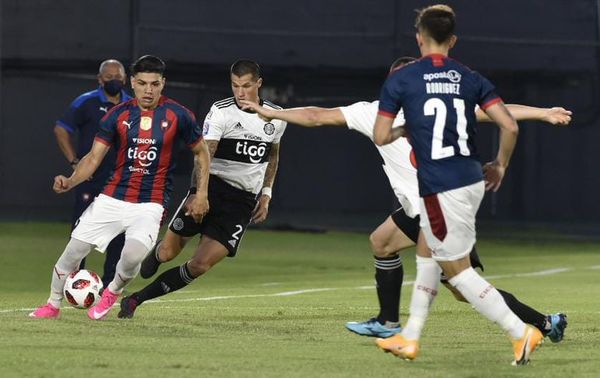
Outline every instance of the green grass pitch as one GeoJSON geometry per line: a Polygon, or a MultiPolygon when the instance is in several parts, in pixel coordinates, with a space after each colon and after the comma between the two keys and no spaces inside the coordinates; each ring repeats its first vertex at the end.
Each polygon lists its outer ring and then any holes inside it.
{"type": "MultiPolygon", "coordinates": [[[[552,344],[549,340],[535,353],[529,366],[511,367],[512,347],[503,332],[463,303],[456,302],[442,287],[421,340],[421,353],[415,361],[406,362],[377,350],[373,339],[354,335],[343,328],[346,321],[365,320],[376,314],[378,306],[374,288],[373,263],[366,234],[332,232],[323,234],[253,231],[246,233],[238,257],[224,261],[185,289],[139,307],[134,320],[118,320],[114,309],[105,321],[90,322],[83,311],[65,306],[59,320],[34,320],[27,317],[28,310],[45,302],[48,294],[51,269],[68,240],[67,224],[35,223],[0,223],[0,377],[73,377],[77,376],[176,377],[483,377],[509,376],[530,377],[597,377],[600,370],[600,244],[560,241],[541,243],[484,239],[478,243],[489,281],[543,312],[565,311],[570,319],[564,342],[552,344]]],[[[404,256],[406,282],[414,278],[414,250],[406,250],[404,256]]],[[[401,321],[406,321],[412,285],[403,288],[401,321]]],[[[92,252],[87,267],[101,273],[102,255],[92,252]]],[[[182,263],[193,250],[189,246],[176,261],[161,268],[182,263]]],[[[138,277],[126,290],[141,288],[146,282],[138,277]]]]}

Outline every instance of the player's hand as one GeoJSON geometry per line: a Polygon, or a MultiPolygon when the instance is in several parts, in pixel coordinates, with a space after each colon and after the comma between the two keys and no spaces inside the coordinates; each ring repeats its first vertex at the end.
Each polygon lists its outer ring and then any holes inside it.
{"type": "Polygon", "coordinates": [[[63,193],[69,191],[72,187],[70,180],[66,177],[62,175],[59,175],[54,178],[53,190],[57,193],[63,193]]]}
{"type": "Polygon", "coordinates": [[[266,195],[261,195],[253,211],[251,221],[256,224],[262,222],[267,219],[268,213],[268,209],[271,198],[266,195]]]}
{"type": "Polygon", "coordinates": [[[239,100],[240,105],[243,111],[244,110],[251,111],[257,113],[259,117],[265,121],[270,122],[273,118],[268,116],[270,115],[269,114],[268,109],[264,108],[264,107],[257,103],[245,100],[239,100]]]}
{"type": "Polygon", "coordinates": [[[205,215],[209,210],[209,204],[208,199],[206,194],[196,193],[197,194],[190,195],[188,199],[185,204],[186,211],[185,214],[187,216],[191,216],[195,222],[200,223],[205,215]]]}
{"type": "Polygon", "coordinates": [[[483,169],[485,182],[485,190],[491,190],[495,192],[498,190],[502,182],[505,172],[506,168],[496,161],[492,161],[484,165],[483,169]]]}
{"type": "Polygon", "coordinates": [[[568,125],[571,121],[572,117],[572,111],[567,110],[561,107],[551,107],[553,108],[546,109],[543,117],[543,121],[547,122],[554,125],[564,126],[568,125]]]}

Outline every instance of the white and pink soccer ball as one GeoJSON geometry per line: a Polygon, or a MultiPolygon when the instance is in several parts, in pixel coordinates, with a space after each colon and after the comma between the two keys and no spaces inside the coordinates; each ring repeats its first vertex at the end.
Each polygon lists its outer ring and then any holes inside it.
{"type": "Polygon", "coordinates": [[[86,309],[96,304],[100,297],[100,291],[103,287],[101,280],[95,272],[82,269],[71,273],[67,277],[63,291],[65,299],[75,308],[86,309]]]}

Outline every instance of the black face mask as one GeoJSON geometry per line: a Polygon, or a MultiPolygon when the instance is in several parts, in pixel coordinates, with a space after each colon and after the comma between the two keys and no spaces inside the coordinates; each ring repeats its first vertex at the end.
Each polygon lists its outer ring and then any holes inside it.
{"type": "Polygon", "coordinates": [[[116,80],[112,80],[104,82],[103,83],[103,88],[107,94],[111,96],[115,96],[120,93],[120,92],[123,87],[123,83],[121,80],[115,79],[116,80]]]}

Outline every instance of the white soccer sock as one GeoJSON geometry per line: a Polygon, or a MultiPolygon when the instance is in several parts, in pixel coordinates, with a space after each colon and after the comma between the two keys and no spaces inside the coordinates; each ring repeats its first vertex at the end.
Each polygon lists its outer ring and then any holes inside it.
{"type": "Polygon", "coordinates": [[[63,291],[66,279],[69,274],[77,269],[82,259],[88,255],[92,248],[91,244],[87,243],[71,238],[63,253],[59,258],[53,270],[51,284],[51,290],[48,302],[49,303],[56,308],[60,308],[63,297],[63,291]]]}
{"type": "Polygon", "coordinates": [[[126,239],[121,255],[121,257],[117,263],[115,276],[108,286],[108,288],[112,293],[120,294],[125,286],[138,274],[142,261],[149,251],[147,247],[141,242],[134,239],[126,239]]]}
{"type": "Polygon", "coordinates": [[[437,294],[440,279],[441,269],[437,263],[431,258],[427,258],[416,256],[416,276],[411,297],[409,318],[401,333],[404,338],[411,340],[418,340],[420,336],[429,312],[430,307],[437,294]]]}
{"type": "Polygon", "coordinates": [[[450,284],[455,287],[476,310],[490,320],[497,323],[515,339],[521,338],[525,332],[525,323],[518,318],[510,309],[498,291],[488,282],[479,275],[473,268],[470,267],[449,280],[450,284]]]}

